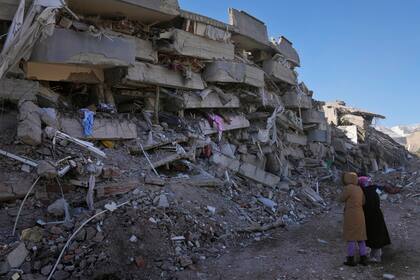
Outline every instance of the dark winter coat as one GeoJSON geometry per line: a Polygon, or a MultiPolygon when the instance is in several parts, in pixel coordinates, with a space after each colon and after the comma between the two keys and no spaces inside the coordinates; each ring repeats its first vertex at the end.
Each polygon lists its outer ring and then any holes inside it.
{"type": "Polygon", "coordinates": [[[372,185],[374,186],[362,187],[365,197],[365,203],[363,207],[364,212],[365,216],[367,236],[367,240],[366,242],[367,246],[374,249],[378,249],[390,244],[391,244],[386,224],[380,206],[380,199],[378,193],[376,192],[377,186],[372,185]]]}

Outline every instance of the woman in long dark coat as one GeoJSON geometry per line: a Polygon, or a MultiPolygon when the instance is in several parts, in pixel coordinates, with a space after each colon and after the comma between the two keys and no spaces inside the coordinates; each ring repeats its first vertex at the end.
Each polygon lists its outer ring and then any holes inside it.
{"type": "Polygon", "coordinates": [[[365,203],[363,207],[365,216],[366,227],[367,235],[367,239],[366,243],[367,247],[371,248],[371,261],[377,262],[381,262],[382,248],[385,246],[391,244],[386,224],[384,218],[383,214],[380,207],[380,198],[377,192],[378,186],[371,184],[371,181],[369,177],[359,177],[359,184],[362,188],[365,196],[365,203]]]}

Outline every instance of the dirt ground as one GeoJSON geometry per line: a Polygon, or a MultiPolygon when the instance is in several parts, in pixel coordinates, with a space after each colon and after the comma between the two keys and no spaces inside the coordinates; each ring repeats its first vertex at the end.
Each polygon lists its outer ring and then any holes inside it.
{"type": "Polygon", "coordinates": [[[420,258],[420,231],[418,227],[420,220],[420,199],[390,199],[393,203],[387,201],[383,202],[383,210],[393,244],[385,249],[382,263],[367,266],[347,267],[342,264],[345,258],[345,244],[341,239],[342,215],[342,205],[334,204],[329,212],[305,224],[275,231],[270,238],[254,243],[248,247],[235,249],[217,259],[209,260],[198,267],[197,271],[184,271],[178,274],[179,279],[239,279],[243,280],[268,279],[383,279],[383,274],[392,274],[398,279],[420,279],[420,267],[418,266],[420,258]]]}

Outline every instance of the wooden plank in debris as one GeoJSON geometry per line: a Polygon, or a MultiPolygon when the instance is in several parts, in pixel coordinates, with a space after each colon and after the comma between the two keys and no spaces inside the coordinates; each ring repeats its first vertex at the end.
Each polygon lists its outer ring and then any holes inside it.
{"type": "Polygon", "coordinates": [[[132,180],[132,181],[121,182],[115,183],[104,184],[97,186],[96,193],[97,198],[102,197],[113,196],[127,193],[133,190],[137,187],[139,186],[139,181],[132,180]]]}
{"type": "Polygon", "coordinates": [[[127,120],[109,119],[105,119],[95,118],[94,123],[93,132],[91,136],[85,136],[83,132],[83,128],[81,124],[81,121],[75,118],[63,117],[59,119],[63,132],[73,137],[81,139],[109,140],[133,139],[137,138],[137,128],[134,122],[127,120]]]}
{"type": "MultiPolygon", "coordinates": [[[[247,128],[250,126],[250,122],[244,117],[246,116],[238,115],[228,116],[230,123],[224,122],[223,127],[223,131],[227,131],[239,129],[247,128]]],[[[200,127],[202,132],[206,135],[214,134],[218,132],[216,128],[211,125],[210,124],[207,120],[203,119],[200,123],[200,127]]]]}
{"type": "Polygon", "coordinates": [[[172,29],[160,35],[161,40],[158,41],[158,47],[161,52],[166,52],[208,60],[215,59],[223,59],[234,60],[234,45],[228,42],[217,41],[209,39],[178,29],[172,29]]]}
{"type": "Polygon", "coordinates": [[[211,159],[213,163],[217,164],[225,168],[227,168],[245,177],[253,180],[264,185],[272,187],[276,186],[280,181],[280,177],[273,174],[265,171],[251,164],[242,162],[236,159],[230,158],[222,154],[218,153],[214,153],[211,159]]]}
{"type": "Polygon", "coordinates": [[[34,80],[51,81],[74,82],[78,83],[82,83],[95,84],[104,82],[104,74],[103,70],[99,68],[83,66],[79,65],[61,64],[52,64],[33,62],[28,62],[25,67],[27,80],[28,79],[34,80]]]}

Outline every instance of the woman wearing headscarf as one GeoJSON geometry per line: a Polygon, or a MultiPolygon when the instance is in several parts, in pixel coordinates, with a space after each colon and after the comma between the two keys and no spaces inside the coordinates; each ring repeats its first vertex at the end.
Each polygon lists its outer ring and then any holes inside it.
{"type": "Polygon", "coordinates": [[[339,200],[345,203],[343,230],[343,236],[345,241],[347,241],[347,260],[343,264],[350,266],[356,266],[355,257],[356,250],[358,245],[360,260],[359,264],[367,265],[366,246],[365,240],[367,239],[365,219],[363,210],[364,196],[363,192],[358,185],[358,178],[356,173],[345,172],[343,176],[344,189],[339,200]]]}
{"type": "Polygon", "coordinates": [[[366,244],[371,250],[370,259],[374,262],[380,262],[382,254],[382,248],[387,245],[391,244],[386,224],[384,218],[383,214],[380,207],[380,198],[377,191],[380,187],[371,183],[371,178],[365,176],[361,176],[358,181],[364,193],[365,197],[365,203],[363,207],[365,217],[367,236],[367,240],[366,244]]]}

